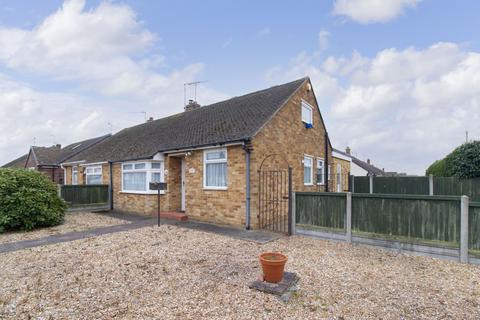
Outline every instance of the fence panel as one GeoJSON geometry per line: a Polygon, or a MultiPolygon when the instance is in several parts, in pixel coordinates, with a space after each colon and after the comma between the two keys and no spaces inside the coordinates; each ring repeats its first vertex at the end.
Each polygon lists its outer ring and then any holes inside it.
{"type": "Polygon", "coordinates": [[[468,195],[471,201],[480,201],[480,178],[466,179],[461,179],[454,177],[434,177],[433,181],[434,193],[436,195],[468,195]]]}
{"type": "Polygon", "coordinates": [[[355,193],[368,193],[370,192],[369,185],[369,179],[371,179],[367,176],[355,176],[353,180],[354,187],[353,189],[355,193]]]}
{"type": "Polygon", "coordinates": [[[323,228],[335,229],[339,231],[345,231],[345,215],[346,209],[345,205],[346,195],[345,193],[296,193],[295,200],[295,204],[296,212],[295,217],[297,225],[323,228]]]}
{"type": "Polygon", "coordinates": [[[80,205],[103,204],[107,204],[109,199],[108,190],[108,185],[62,185],[61,188],[61,196],[69,205],[74,206],[80,205]]]}
{"type": "Polygon", "coordinates": [[[458,198],[446,197],[429,197],[401,195],[363,195],[353,194],[352,199],[352,232],[363,234],[407,241],[446,245],[458,247],[460,232],[460,202],[458,198]]]}
{"type": "Polygon", "coordinates": [[[469,206],[469,248],[471,251],[471,253],[480,256],[480,202],[471,202],[469,206]]]}
{"type": "Polygon", "coordinates": [[[386,194],[405,194],[428,195],[429,193],[429,177],[373,177],[373,193],[386,194]]]}

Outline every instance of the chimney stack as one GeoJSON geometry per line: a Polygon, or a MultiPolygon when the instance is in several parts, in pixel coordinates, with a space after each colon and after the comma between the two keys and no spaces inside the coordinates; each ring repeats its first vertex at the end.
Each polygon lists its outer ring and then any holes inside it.
{"type": "Polygon", "coordinates": [[[367,159],[367,163],[370,164],[371,164],[371,163],[370,159],[367,159]]]}
{"type": "Polygon", "coordinates": [[[189,111],[194,110],[200,108],[200,106],[197,102],[193,100],[189,100],[189,103],[185,106],[185,110],[186,112],[189,111]]]}
{"type": "Polygon", "coordinates": [[[351,153],[351,149],[348,145],[346,148],[346,153],[350,155],[351,153]]]}
{"type": "Polygon", "coordinates": [[[146,121],[149,122],[151,122],[155,119],[152,117],[148,117],[150,118],[146,121]]]}
{"type": "Polygon", "coordinates": [[[55,146],[56,148],[61,149],[61,144],[56,144],[55,146]]]}

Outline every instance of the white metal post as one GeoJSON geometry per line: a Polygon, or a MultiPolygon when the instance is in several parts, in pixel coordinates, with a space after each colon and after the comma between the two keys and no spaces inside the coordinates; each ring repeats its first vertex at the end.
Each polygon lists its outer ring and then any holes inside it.
{"type": "Polygon", "coordinates": [[[347,191],[346,196],[346,239],[348,243],[352,243],[352,232],[351,228],[352,224],[352,193],[347,191]]]}
{"type": "Polygon", "coordinates": [[[460,215],[460,262],[464,263],[468,263],[468,225],[469,196],[461,196],[460,215]]]}

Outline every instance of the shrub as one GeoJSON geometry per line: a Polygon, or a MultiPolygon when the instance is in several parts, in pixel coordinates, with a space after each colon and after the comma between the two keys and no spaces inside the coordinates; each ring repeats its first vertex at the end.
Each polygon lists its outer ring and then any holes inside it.
{"type": "Polygon", "coordinates": [[[436,160],[432,165],[430,165],[426,171],[426,175],[430,175],[441,177],[445,177],[450,176],[447,171],[445,158],[440,160],[436,160]]]}
{"type": "Polygon", "coordinates": [[[480,141],[473,141],[462,145],[457,148],[450,154],[446,158],[447,167],[451,172],[454,175],[460,178],[465,179],[471,178],[480,177],[480,141]]]}
{"type": "Polygon", "coordinates": [[[54,183],[49,180],[42,174],[36,171],[31,171],[20,169],[4,169],[0,168],[0,232],[11,230],[31,230],[35,228],[45,227],[62,224],[66,207],[66,203],[58,196],[57,189],[54,183]]]}

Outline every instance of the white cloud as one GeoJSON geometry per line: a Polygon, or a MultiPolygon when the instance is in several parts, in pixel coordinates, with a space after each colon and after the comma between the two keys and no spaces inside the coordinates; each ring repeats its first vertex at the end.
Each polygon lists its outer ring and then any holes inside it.
{"type": "Polygon", "coordinates": [[[422,0],[336,0],[334,4],[333,14],[347,17],[352,20],[364,24],[390,21],[403,13],[406,8],[414,7],[422,0]]]}
{"type": "MultiPolygon", "coordinates": [[[[109,131],[108,122],[112,123],[114,131],[143,121],[143,116],[131,114],[132,111],[146,111],[148,115],[156,118],[183,111],[183,83],[197,80],[204,68],[204,63],[195,63],[176,69],[168,68],[168,59],[155,48],[160,37],[148,30],[142,22],[138,20],[134,11],[128,6],[106,1],[101,3],[95,8],[86,10],[84,0],[68,0],[58,10],[30,29],[0,27],[0,64],[17,73],[33,76],[48,84],[49,93],[40,91],[35,84],[24,84],[0,74],[0,129],[10,134],[0,136],[0,164],[9,161],[15,156],[26,152],[36,136],[38,145],[49,145],[55,139],[62,144],[103,134],[109,131]],[[59,83],[63,89],[54,90],[59,83]]],[[[228,96],[203,85],[197,97],[201,104],[208,104],[228,96]]]]}
{"type": "Polygon", "coordinates": [[[480,53],[466,50],[454,43],[437,43],[423,49],[409,48],[400,50],[393,48],[382,50],[371,58],[361,56],[359,52],[354,52],[351,57],[328,57],[324,59],[315,59],[316,54],[301,53],[301,59],[292,60],[292,64],[287,67],[277,67],[268,74],[273,78],[285,77],[290,79],[310,74],[333,144],[342,150],[347,144],[361,157],[373,159],[376,164],[390,170],[421,174],[430,163],[442,157],[464,141],[465,131],[469,131],[471,137],[480,138],[480,53]]]}

